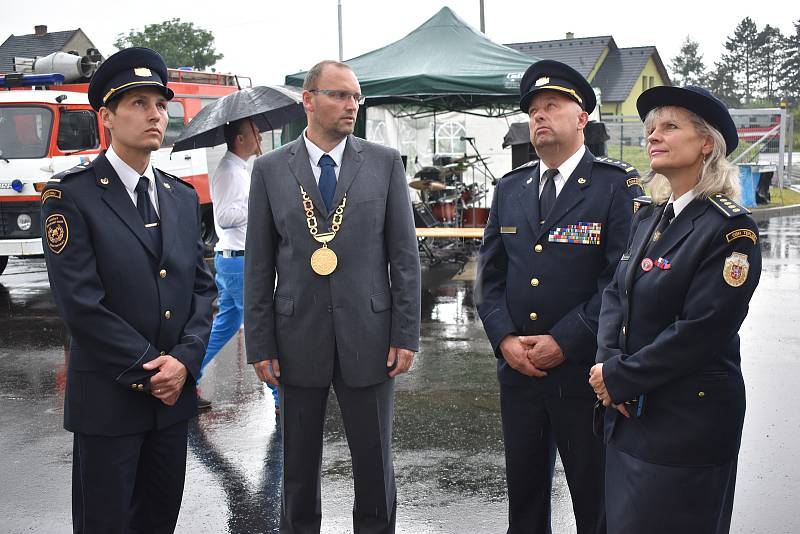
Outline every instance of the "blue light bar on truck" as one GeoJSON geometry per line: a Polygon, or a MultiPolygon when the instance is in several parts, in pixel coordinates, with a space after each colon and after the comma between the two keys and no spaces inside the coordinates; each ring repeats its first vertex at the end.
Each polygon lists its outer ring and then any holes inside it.
{"type": "Polygon", "coordinates": [[[63,83],[65,79],[64,75],[59,73],[41,74],[8,73],[4,75],[0,75],[0,87],[6,88],[19,87],[47,86],[54,85],[58,85],[63,83]]]}

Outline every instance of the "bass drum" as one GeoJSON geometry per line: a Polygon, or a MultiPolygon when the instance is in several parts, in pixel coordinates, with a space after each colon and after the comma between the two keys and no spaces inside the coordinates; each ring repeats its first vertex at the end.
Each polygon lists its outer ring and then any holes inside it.
{"type": "Polygon", "coordinates": [[[465,208],[461,226],[466,227],[478,227],[482,228],[485,227],[488,221],[490,209],[489,208],[473,207],[465,208]]]}
{"type": "Polygon", "coordinates": [[[436,202],[431,205],[431,210],[438,221],[445,222],[453,222],[456,217],[456,206],[455,202],[436,202]]]}

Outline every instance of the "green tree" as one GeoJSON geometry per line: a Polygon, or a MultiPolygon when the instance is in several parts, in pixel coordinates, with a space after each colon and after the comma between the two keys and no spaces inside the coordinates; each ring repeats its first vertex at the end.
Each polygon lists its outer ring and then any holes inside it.
{"type": "Polygon", "coordinates": [[[703,61],[702,54],[698,54],[699,43],[693,40],[687,35],[681,47],[679,54],[671,59],[671,66],[673,81],[676,85],[684,86],[687,85],[699,85],[705,76],[705,66],[703,61]]]}
{"type": "MultiPolygon", "coordinates": [[[[784,39],[784,59],[781,68],[783,74],[781,82],[781,88],[783,95],[792,98],[796,103],[800,98],[800,18],[794,24],[795,28],[795,32],[784,39]]],[[[800,130],[797,122],[796,124],[796,130],[800,130]]]]}
{"type": "Polygon", "coordinates": [[[757,37],[758,54],[756,58],[756,85],[759,95],[771,101],[775,102],[783,73],[781,68],[785,52],[785,38],[778,28],[771,26],[767,24],[757,37]]]}
{"type": "Polygon", "coordinates": [[[179,17],[156,24],[146,25],[142,31],[136,31],[132,29],[126,34],[119,34],[114,44],[119,49],[135,46],[148,47],[160,53],[169,68],[190,67],[202,70],[214,65],[216,61],[223,58],[223,54],[217,54],[214,45],[214,38],[211,32],[194,26],[192,22],[182,22],[179,17]]]}
{"type": "Polygon", "coordinates": [[[723,101],[729,107],[740,107],[742,96],[738,90],[737,83],[732,72],[729,67],[721,62],[715,62],[714,67],[706,76],[703,81],[702,85],[706,86],[712,93],[723,101]]]}
{"type": "Polygon", "coordinates": [[[735,83],[735,93],[740,94],[746,104],[753,98],[757,75],[758,39],[759,31],[754,21],[749,17],[745,17],[736,27],[732,36],[729,36],[724,44],[725,51],[715,66],[722,71],[715,74],[714,78],[721,79],[732,77],[735,83]]]}

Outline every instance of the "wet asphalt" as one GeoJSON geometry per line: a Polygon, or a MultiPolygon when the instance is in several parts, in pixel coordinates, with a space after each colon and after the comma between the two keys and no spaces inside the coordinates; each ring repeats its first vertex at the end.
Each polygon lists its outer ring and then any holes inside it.
{"type": "MultiPolygon", "coordinates": [[[[504,533],[506,510],[503,454],[495,363],[474,308],[470,281],[452,281],[423,302],[422,347],[411,372],[397,379],[394,445],[398,494],[397,531],[404,533],[504,533]]],[[[70,493],[72,436],[62,429],[66,333],[52,302],[43,259],[22,262],[13,258],[0,282],[0,532],[58,534],[71,532],[70,493]]],[[[762,278],[741,331],[744,376],[747,384],[748,408],[739,467],[732,533],[799,533],[800,471],[800,396],[796,391],[800,375],[800,216],[773,218],[760,226],[764,263],[762,278]]],[[[190,425],[189,452],[183,505],[176,533],[276,533],[280,503],[281,442],[272,397],[245,362],[242,333],[230,342],[207,369],[202,384],[203,395],[213,401],[213,407],[190,425]]],[[[352,486],[349,454],[334,395],[330,397],[322,471],[323,533],[351,533],[352,486]]],[[[554,487],[553,534],[573,534],[575,527],[563,472],[558,464],[554,487]]]]}

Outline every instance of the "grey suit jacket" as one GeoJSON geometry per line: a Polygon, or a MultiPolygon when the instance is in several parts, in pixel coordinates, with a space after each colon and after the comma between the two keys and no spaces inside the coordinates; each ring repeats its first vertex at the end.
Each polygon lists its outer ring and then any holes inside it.
{"type": "Polygon", "coordinates": [[[333,204],[337,207],[346,193],[347,201],[340,230],[329,246],[338,256],[338,268],[329,276],[319,276],[310,267],[311,254],[321,246],[310,234],[300,192],[301,184],[312,199],[320,232],[326,231],[334,216],[324,206],[302,137],[255,160],[251,183],[245,263],[245,326],[248,363],[277,358],[281,366],[281,381],[293,386],[324,387],[331,383],[336,349],[344,381],[353,388],[376,384],[388,379],[386,363],[389,345],[418,351],[420,320],[420,266],[412,212],[403,168],[398,151],[351,136],[347,139],[333,204]]]}

